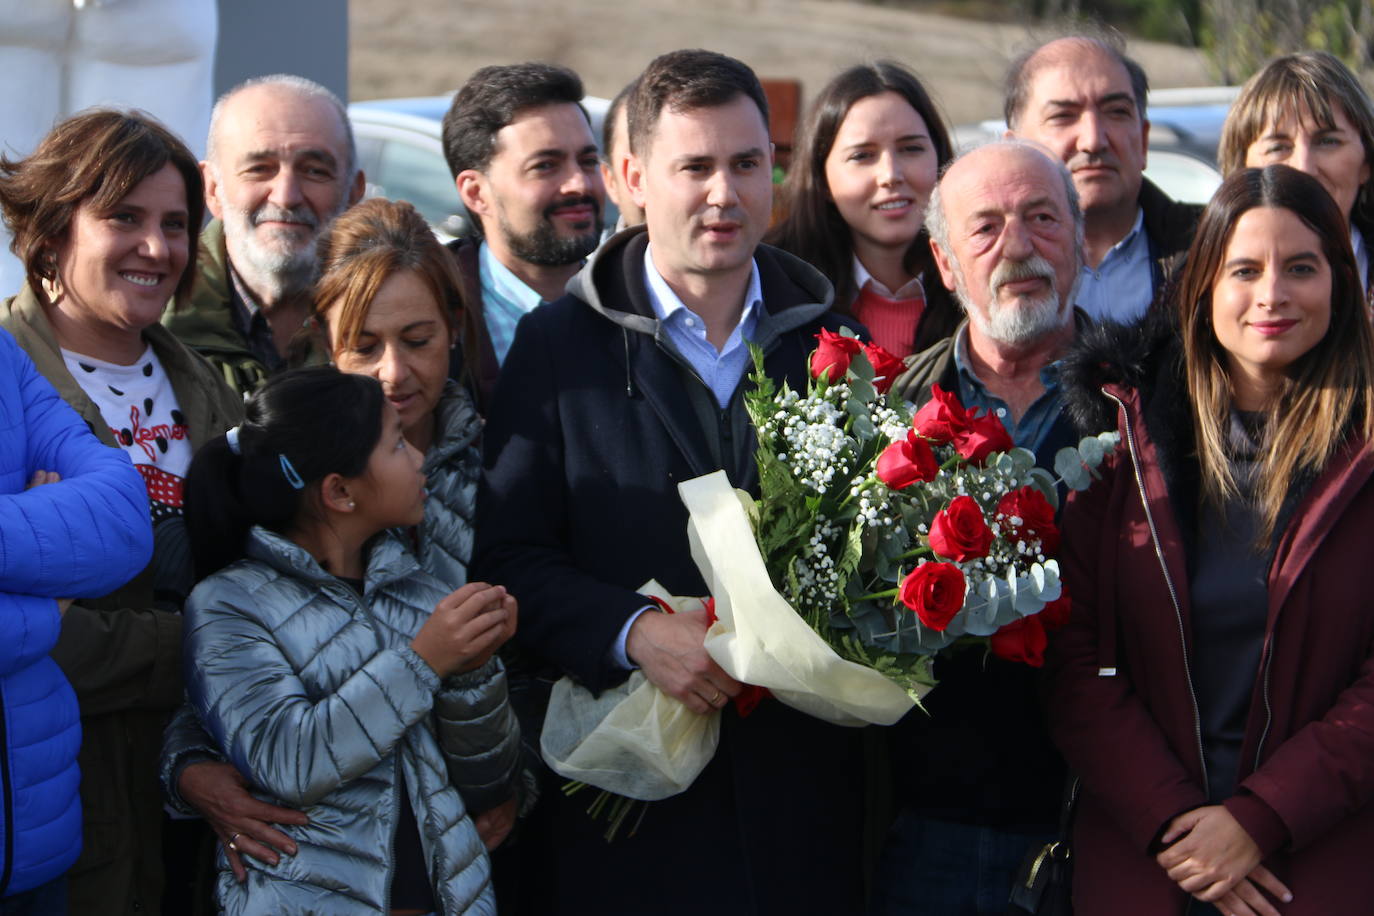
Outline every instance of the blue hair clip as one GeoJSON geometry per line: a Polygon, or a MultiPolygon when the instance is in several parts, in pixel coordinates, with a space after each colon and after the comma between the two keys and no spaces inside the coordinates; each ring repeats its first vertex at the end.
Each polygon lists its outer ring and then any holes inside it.
{"type": "Polygon", "coordinates": [[[226,432],[226,442],[231,452],[235,455],[241,455],[241,448],[239,439],[241,426],[235,426],[226,432]]]}
{"type": "Polygon", "coordinates": [[[280,465],[283,475],[287,481],[294,489],[299,490],[304,488],[304,483],[289,459],[283,454],[279,452],[279,459],[280,465]]]}

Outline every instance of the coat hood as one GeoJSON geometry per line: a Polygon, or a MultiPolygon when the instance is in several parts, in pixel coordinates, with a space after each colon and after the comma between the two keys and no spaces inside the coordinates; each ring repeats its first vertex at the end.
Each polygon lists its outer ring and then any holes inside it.
{"type": "MultiPolygon", "coordinates": [[[[644,225],[625,229],[605,241],[567,285],[567,292],[622,328],[656,336],[660,324],[652,311],[643,277],[643,257],[650,240],[644,225]]],[[[765,306],[775,333],[781,333],[814,321],[830,309],[834,295],[833,286],[819,271],[794,256],[773,247],[761,244],[753,252],[765,297],[765,306]]],[[[766,348],[770,341],[766,338],[755,342],[766,348]]]]}
{"type": "Polygon", "coordinates": [[[1061,364],[1061,389],[1066,411],[1077,429],[1084,435],[1092,435],[1117,426],[1117,406],[1102,395],[1101,388],[1110,386],[1119,394],[1128,391],[1151,392],[1166,379],[1175,379],[1182,384],[1182,350],[1177,328],[1172,317],[1163,310],[1152,308],[1135,324],[1106,322],[1081,326],[1074,345],[1061,364]]]}

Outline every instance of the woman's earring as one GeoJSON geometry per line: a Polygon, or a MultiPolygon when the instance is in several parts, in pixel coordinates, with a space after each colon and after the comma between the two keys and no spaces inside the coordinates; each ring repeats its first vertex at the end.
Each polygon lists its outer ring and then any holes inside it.
{"type": "Polygon", "coordinates": [[[49,248],[44,250],[40,258],[40,274],[43,291],[47,296],[50,303],[54,303],[62,296],[62,288],[59,276],[56,252],[49,248]]]}
{"type": "Polygon", "coordinates": [[[353,510],[357,507],[354,501],[349,501],[347,505],[349,510],[353,510]]]}

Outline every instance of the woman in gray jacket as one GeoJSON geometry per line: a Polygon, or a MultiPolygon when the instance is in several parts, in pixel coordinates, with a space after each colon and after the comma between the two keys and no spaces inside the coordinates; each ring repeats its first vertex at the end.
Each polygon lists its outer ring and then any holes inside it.
{"type": "Polygon", "coordinates": [[[245,424],[208,444],[196,458],[187,481],[186,509],[198,575],[206,576],[187,602],[186,668],[191,701],[220,749],[266,802],[302,809],[309,823],[282,826],[298,851],[272,865],[249,860],[246,882],[236,882],[223,857],[217,895],[227,913],[494,914],[488,857],[467,808],[508,797],[518,776],[518,730],[506,698],[504,673],[494,653],[515,629],[515,601],[502,588],[472,582],[455,591],[427,573],[390,529],[418,525],[426,506],[420,455],[403,435],[403,420],[373,379],[315,368],[273,379],[249,402],[245,424]],[[487,774],[481,785],[470,784],[473,773],[487,774]]]}

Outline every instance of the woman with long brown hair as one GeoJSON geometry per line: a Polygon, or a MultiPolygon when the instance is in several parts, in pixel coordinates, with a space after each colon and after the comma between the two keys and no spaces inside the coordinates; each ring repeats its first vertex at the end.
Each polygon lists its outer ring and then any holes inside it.
{"type": "Polygon", "coordinates": [[[1071,500],[1064,514],[1062,570],[1075,598],[1071,621],[1049,648],[1049,716],[1056,741],[1082,782],[1073,835],[1075,903],[1086,912],[1183,914],[1191,897],[1233,914],[1351,914],[1367,912],[1374,879],[1365,862],[1374,834],[1374,609],[1357,577],[1369,555],[1367,533],[1374,520],[1374,345],[1343,213],[1315,179],[1283,165],[1233,172],[1206,208],[1175,292],[1172,315],[1144,328],[1101,329],[1064,369],[1069,400],[1083,428],[1118,427],[1122,441],[1101,482],[1071,500]]]}
{"type": "Polygon", "coordinates": [[[783,218],[769,238],[772,243],[812,264],[835,285],[835,311],[857,318],[868,327],[876,342],[899,357],[918,352],[951,334],[961,313],[934,270],[924,219],[926,205],[940,170],[952,159],[953,149],[944,122],[927,91],[910,71],[895,62],[881,61],[849,68],[834,78],[821,92],[808,113],[783,191],[783,218]]]}

